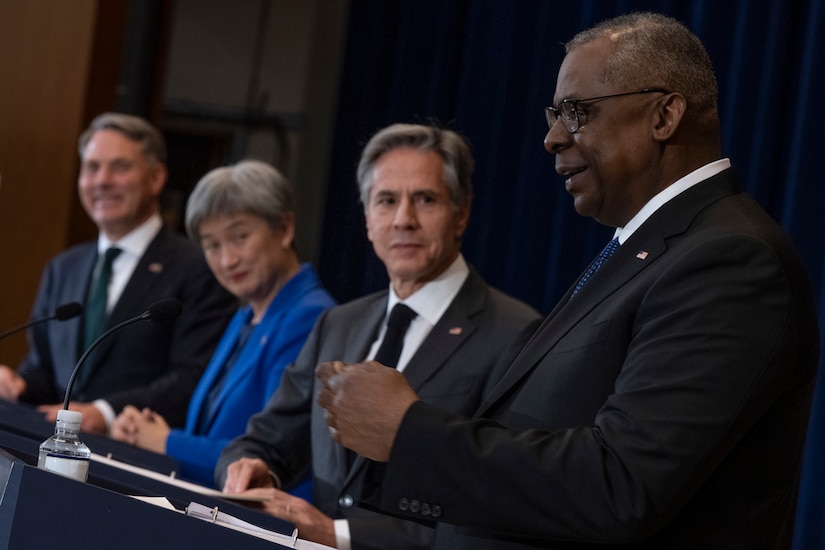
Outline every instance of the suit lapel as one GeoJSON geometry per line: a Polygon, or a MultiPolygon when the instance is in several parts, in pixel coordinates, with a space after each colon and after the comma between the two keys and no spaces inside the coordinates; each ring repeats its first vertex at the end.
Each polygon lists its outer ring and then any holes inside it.
{"type": "MultiPolygon", "coordinates": [[[[168,241],[167,230],[164,226],[153,240],[137,264],[122,293],[109,316],[106,326],[106,330],[140,313],[143,309],[151,304],[144,303],[151,288],[162,275],[168,256],[166,252],[166,245],[168,241]]],[[[102,341],[96,351],[92,364],[86,366],[90,372],[85,376],[88,381],[105,361],[113,345],[117,342],[117,338],[107,338],[102,341]]]]}
{"type": "Polygon", "coordinates": [[[388,293],[383,293],[370,305],[361,318],[360,322],[354,322],[347,329],[344,347],[343,361],[350,363],[363,362],[369,353],[371,347],[380,331],[381,324],[386,314],[388,293]]]}
{"type": "MultiPolygon", "coordinates": [[[[203,427],[205,433],[211,424],[214,413],[205,418],[200,418],[211,413],[203,406],[217,379],[221,373],[238,337],[241,328],[251,314],[249,310],[245,309],[238,313],[233,317],[212,357],[208,366],[191,398],[187,418],[187,431],[193,434],[198,427],[203,427]]],[[[225,394],[223,390],[216,401],[220,402],[225,394]]],[[[224,387],[230,387],[230,381],[228,376],[224,387]]],[[[216,404],[211,410],[216,411],[220,405],[216,404]]]]}
{"type": "Polygon", "coordinates": [[[639,227],[606,264],[595,274],[575,297],[571,298],[572,286],[514,360],[512,365],[477,412],[476,416],[486,415],[506,398],[564,336],[589,313],[607,298],[629,282],[644,269],[659,259],[667,250],[667,239],[684,232],[702,209],[722,197],[739,191],[731,170],[727,170],[687,190],[664,205],[639,227]]]}
{"type": "MultiPolygon", "coordinates": [[[[388,293],[379,294],[367,308],[360,323],[353,323],[348,327],[345,338],[343,362],[361,362],[365,360],[379,332],[380,326],[386,314],[388,298],[388,293]]],[[[351,461],[349,468],[345,476],[343,487],[347,487],[360,472],[368,460],[361,456],[351,452],[336,443],[332,443],[335,449],[336,462],[340,464],[346,464],[351,461]]]]}
{"type": "Polygon", "coordinates": [[[439,370],[443,367],[454,353],[478,328],[471,318],[484,309],[484,294],[480,289],[482,283],[478,274],[471,270],[470,274],[453,301],[408,363],[403,372],[413,390],[417,391],[439,370]]]}
{"type": "MultiPolygon", "coordinates": [[[[485,308],[485,300],[484,283],[476,272],[471,269],[470,274],[449,307],[405,367],[403,373],[413,390],[418,391],[439,369],[443,368],[455,351],[477,330],[477,325],[470,319],[485,308]]],[[[347,474],[344,487],[348,486],[370,460],[358,455],[354,460],[347,474]]],[[[375,311],[369,316],[374,322],[374,330],[369,338],[362,359],[366,355],[377,334],[379,326],[386,312],[386,300],[383,300],[379,314],[375,319],[375,311]]],[[[339,446],[339,450],[344,454],[343,448],[339,446]]],[[[370,333],[365,330],[362,334],[370,333]]]]}
{"type": "MultiPolygon", "coordinates": [[[[83,326],[83,319],[82,314],[79,318],[59,323],[51,323],[49,330],[49,337],[53,339],[52,352],[52,359],[56,367],[56,375],[60,377],[65,376],[64,384],[68,382],[69,376],[84,351],[80,332],[83,326]]],[[[87,247],[68,268],[72,270],[72,276],[66,276],[61,272],[56,275],[66,281],[66,287],[60,290],[60,295],[55,298],[56,305],[72,302],[86,303],[86,296],[92,276],[92,271],[97,261],[97,244],[88,243],[87,247]]]]}
{"type": "Polygon", "coordinates": [[[112,326],[129,318],[137,311],[141,310],[151,305],[144,303],[151,287],[161,278],[169,258],[166,251],[167,235],[164,227],[151,243],[137,264],[110,316],[109,325],[112,326]]]}

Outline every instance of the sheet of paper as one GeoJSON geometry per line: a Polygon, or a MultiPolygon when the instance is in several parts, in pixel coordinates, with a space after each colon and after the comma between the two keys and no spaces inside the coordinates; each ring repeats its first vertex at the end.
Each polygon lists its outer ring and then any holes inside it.
{"type": "Polygon", "coordinates": [[[170,510],[174,511],[179,512],[171,503],[166,497],[148,497],[137,495],[128,495],[133,498],[149,504],[152,504],[159,507],[170,510]]]}
{"type": "Polygon", "coordinates": [[[298,550],[334,550],[327,546],[308,541],[298,538],[298,532],[296,528],[291,535],[283,534],[267,530],[220,511],[217,507],[212,508],[192,501],[186,509],[186,514],[193,517],[232,529],[298,550]]]}
{"type": "Polygon", "coordinates": [[[104,464],[139,475],[192,491],[196,493],[226,500],[256,502],[262,502],[269,499],[261,496],[247,496],[239,494],[227,494],[220,491],[183,480],[175,478],[174,475],[167,475],[143,468],[124,463],[102,455],[92,453],[91,460],[93,462],[104,464]]]}

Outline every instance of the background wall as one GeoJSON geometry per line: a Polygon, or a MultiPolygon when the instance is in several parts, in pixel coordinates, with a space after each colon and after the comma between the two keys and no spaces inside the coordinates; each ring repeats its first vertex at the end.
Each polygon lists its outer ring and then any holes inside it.
{"type": "MultiPolygon", "coordinates": [[[[0,0],[0,74],[4,75],[0,87],[0,253],[0,332],[27,321],[42,269],[55,253],[97,234],[76,198],[77,138],[91,119],[101,112],[115,110],[144,116],[160,127],[168,140],[170,178],[163,198],[164,218],[180,229],[186,197],[200,177],[210,169],[250,156],[271,162],[295,183],[299,254],[308,261],[317,258],[340,65],[348,7],[347,0],[71,0],[0,0]]],[[[0,341],[0,364],[17,365],[27,347],[24,334],[0,341]]]]}
{"type": "MultiPolygon", "coordinates": [[[[2,331],[27,321],[41,271],[46,259],[67,245],[76,194],[73,181],[76,176],[77,140],[83,121],[93,45],[96,5],[94,0],[63,1],[59,0],[36,0],[32,1],[0,0],[0,19],[3,29],[0,34],[0,148],[0,326],[2,331]]],[[[24,343],[21,335],[0,342],[0,361],[15,364],[24,343]]]]}

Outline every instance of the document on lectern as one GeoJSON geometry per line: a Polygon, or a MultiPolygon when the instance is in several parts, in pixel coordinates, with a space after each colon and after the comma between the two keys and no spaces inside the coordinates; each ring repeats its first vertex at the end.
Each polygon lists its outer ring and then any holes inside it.
{"type": "Polygon", "coordinates": [[[238,494],[228,494],[220,491],[183,480],[177,479],[173,472],[168,475],[157,472],[115,460],[111,458],[94,453],[92,453],[91,458],[92,462],[100,463],[169,484],[184,489],[200,494],[217,498],[222,498],[226,500],[254,502],[261,502],[267,500],[267,497],[259,496],[250,496],[238,494]]]}
{"type": "Polygon", "coordinates": [[[334,550],[327,546],[298,538],[298,529],[294,530],[291,536],[267,530],[220,511],[217,507],[212,508],[192,501],[186,508],[186,514],[193,517],[232,529],[298,550],[334,550]]]}

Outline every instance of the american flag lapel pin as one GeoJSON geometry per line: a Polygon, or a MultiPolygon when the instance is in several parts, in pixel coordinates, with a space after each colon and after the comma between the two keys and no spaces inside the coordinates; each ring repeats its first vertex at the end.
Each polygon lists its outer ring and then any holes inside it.
{"type": "Polygon", "coordinates": [[[457,335],[455,336],[461,335],[463,331],[463,327],[453,327],[449,329],[448,333],[451,335],[457,335]]]}
{"type": "Polygon", "coordinates": [[[641,260],[645,260],[649,254],[647,251],[641,250],[643,251],[639,251],[636,255],[636,259],[637,258],[641,260]]]}
{"type": "Polygon", "coordinates": [[[153,262],[155,263],[150,263],[148,266],[148,270],[152,273],[158,274],[162,272],[163,270],[163,266],[162,264],[158,262],[153,262]]]}

